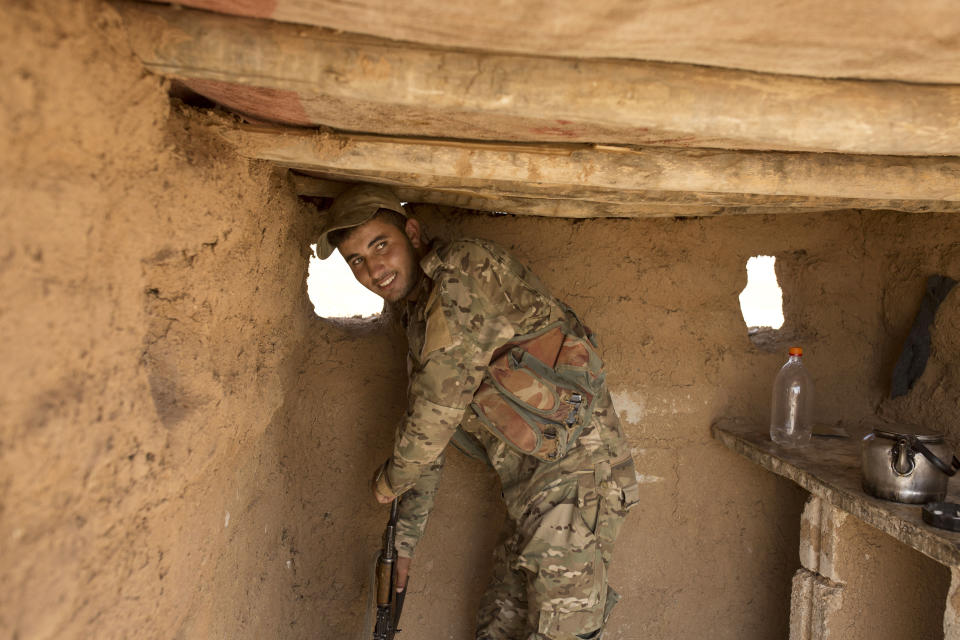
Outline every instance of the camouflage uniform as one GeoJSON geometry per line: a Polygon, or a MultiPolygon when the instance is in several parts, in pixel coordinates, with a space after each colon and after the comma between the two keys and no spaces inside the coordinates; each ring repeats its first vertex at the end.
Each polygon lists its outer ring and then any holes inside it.
{"type": "Polygon", "coordinates": [[[636,473],[606,386],[598,396],[591,419],[572,448],[557,462],[546,462],[519,452],[486,429],[469,406],[495,351],[514,336],[532,333],[563,316],[564,310],[534,274],[495,244],[471,239],[438,246],[420,262],[428,277],[417,300],[402,311],[409,344],[410,381],[407,414],[399,427],[394,452],[382,473],[388,491],[403,495],[397,541],[400,556],[410,557],[422,533],[435,498],[447,442],[488,461],[498,473],[509,518],[504,538],[496,550],[494,576],[479,610],[477,638],[492,640],[560,640],[596,637],[618,596],[607,585],[607,572],[616,536],[627,510],[637,499],[636,473]]]}

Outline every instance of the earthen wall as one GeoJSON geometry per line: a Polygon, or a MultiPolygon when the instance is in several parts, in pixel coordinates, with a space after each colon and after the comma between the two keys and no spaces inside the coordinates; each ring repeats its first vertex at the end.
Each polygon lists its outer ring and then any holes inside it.
{"type": "MultiPolygon", "coordinates": [[[[130,53],[113,10],[93,1],[67,5],[14,3],[0,26],[0,68],[11,88],[0,100],[0,330],[5,339],[0,366],[0,638],[356,638],[364,628],[372,565],[386,513],[368,497],[368,476],[389,453],[394,427],[404,407],[405,347],[388,317],[375,321],[333,321],[311,315],[304,281],[316,214],[296,199],[283,173],[240,159],[207,133],[202,113],[171,104],[162,81],[144,73],[130,53]]],[[[960,436],[952,422],[959,374],[951,356],[960,337],[960,294],[952,293],[938,314],[929,369],[906,398],[886,401],[889,375],[931,272],[960,277],[959,221],[951,215],[856,212],[726,218],[565,221],[420,210],[430,232],[439,237],[477,235],[501,242],[523,259],[602,336],[610,383],[641,474],[642,500],[624,527],[611,580],[624,597],[610,625],[612,638],[785,638],[804,492],[724,449],[710,438],[709,424],[720,416],[741,416],[765,425],[770,385],[790,343],[802,344],[817,387],[817,417],[824,422],[863,421],[879,413],[960,436]],[[750,342],[736,298],[746,283],[745,260],[757,254],[775,255],[787,322],[771,349],[750,342]]],[[[435,513],[417,555],[403,624],[406,637],[468,639],[502,516],[496,480],[482,465],[452,452],[435,513]]]]}

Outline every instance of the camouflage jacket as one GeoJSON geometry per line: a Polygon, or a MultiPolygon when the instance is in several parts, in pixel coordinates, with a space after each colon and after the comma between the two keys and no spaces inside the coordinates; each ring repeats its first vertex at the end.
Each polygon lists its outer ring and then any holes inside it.
{"type": "Polygon", "coordinates": [[[548,463],[518,452],[490,433],[469,408],[494,352],[515,336],[532,333],[564,316],[564,309],[532,272],[496,244],[478,239],[466,239],[434,247],[420,263],[428,278],[429,295],[422,295],[401,312],[409,344],[408,362],[409,370],[408,409],[398,428],[393,454],[383,473],[394,493],[402,494],[397,543],[400,555],[410,557],[422,533],[437,490],[446,446],[452,440],[462,448],[486,459],[499,475],[509,515],[516,520],[535,491],[565,474],[592,469],[597,462],[630,456],[606,388],[599,397],[592,418],[573,447],[561,461],[548,463]]]}

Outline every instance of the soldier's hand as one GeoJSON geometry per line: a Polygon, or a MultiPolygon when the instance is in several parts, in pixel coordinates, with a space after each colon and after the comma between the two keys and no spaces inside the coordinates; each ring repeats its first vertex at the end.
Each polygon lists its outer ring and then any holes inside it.
{"type": "Polygon", "coordinates": [[[371,483],[371,488],[374,498],[381,504],[390,504],[396,496],[384,494],[379,488],[383,486],[388,486],[383,478],[386,465],[386,463],[378,468],[373,477],[371,483]]]}
{"type": "Polygon", "coordinates": [[[395,565],[395,588],[397,592],[403,591],[406,585],[408,577],[411,562],[411,558],[401,557],[397,558],[395,565]]]}
{"type": "Polygon", "coordinates": [[[376,500],[381,504],[390,504],[393,500],[393,498],[382,495],[384,494],[379,493],[375,485],[373,487],[373,493],[376,500]]]}

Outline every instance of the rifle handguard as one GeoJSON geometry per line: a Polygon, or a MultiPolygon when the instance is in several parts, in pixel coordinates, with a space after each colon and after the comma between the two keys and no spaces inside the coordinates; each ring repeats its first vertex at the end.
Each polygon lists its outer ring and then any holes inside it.
{"type": "Polygon", "coordinates": [[[377,604],[376,623],[373,636],[373,640],[392,640],[398,630],[396,623],[399,618],[399,610],[402,605],[402,596],[398,599],[394,589],[394,570],[398,555],[395,547],[396,525],[398,516],[399,500],[395,498],[392,503],[390,519],[385,530],[383,540],[383,547],[377,560],[376,571],[376,592],[377,604]]]}
{"type": "Polygon", "coordinates": [[[384,558],[382,555],[378,560],[377,569],[377,591],[376,600],[378,608],[391,605],[393,589],[393,580],[394,560],[391,558],[384,558]]]}

